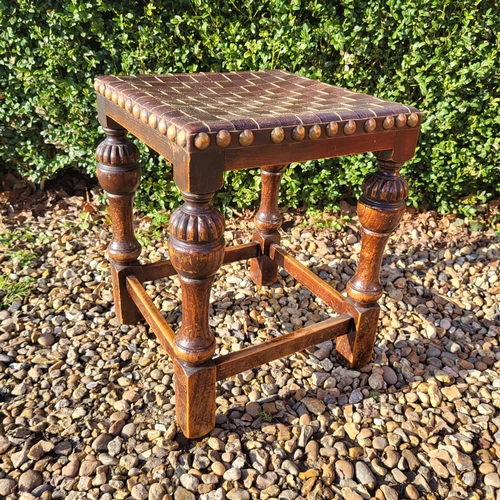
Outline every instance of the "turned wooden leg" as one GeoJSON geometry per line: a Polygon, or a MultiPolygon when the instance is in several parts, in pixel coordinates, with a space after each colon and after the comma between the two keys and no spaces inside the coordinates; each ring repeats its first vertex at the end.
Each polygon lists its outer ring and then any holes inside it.
{"type": "Polygon", "coordinates": [[[336,347],[338,355],[351,367],[360,367],[371,361],[379,315],[379,307],[377,303],[383,292],[380,280],[380,268],[386,243],[390,235],[397,226],[405,210],[405,202],[408,192],[407,182],[398,174],[402,164],[380,159],[384,156],[381,152],[378,156],[379,169],[367,177],[362,187],[363,193],[358,203],[358,215],[362,228],[362,245],[358,268],[347,285],[348,298],[345,309],[354,315],[356,329],[351,334],[338,338],[336,347]]]}
{"type": "MultiPolygon", "coordinates": [[[[136,146],[126,139],[127,132],[124,128],[116,129],[103,127],[107,137],[97,148],[96,155],[98,161],[97,170],[97,176],[100,184],[107,194],[113,231],[112,240],[107,249],[111,259],[111,271],[116,315],[121,323],[132,324],[140,320],[142,316],[126,290],[126,276],[139,264],[137,260],[141,251],[141,247],[134,235],[133,222],[133,197],[140,181],[140,169],[138,164],[139,152],[136,146]]],[[[140,274],[140,269],[138,266],[134,274],[140,274]]]]}
{"type": "Polygon", "coordinates": [[[177,358],[174,364],[175,374],[176,410],[177,420],[185,435],[190,438],[199,437],[209,432],[215,426],[215,366],[210,361],[216,346],[214,335],[209,326],[208,313],[211,288],[215,274],[223,262],[225,248],[223,236],[224,232],[224,222],[221,214],[209,204],[214,193],[202,194],[183,193],[185,203],[172,214],[170,225],[170,244],[169,248],[171,263],[179,275],[182,291],[182,326],[175,338],[174,347],[177,358]]]}
{"type": "Polygon", "coordinates": [[[276,282],[278,274],[278,264],[268,257],[270,245],[274,243],[280,244],[280,235],[278,231],[282,223],[282,218],[278,209],[279,190],[281,178],[286,165],[277,165],[270,167],[265,167],[261,169],[262,186],[261,197],[261,205],[254,219],[256,230],[253,235],[253,240],[260,244],[263,256],[251,259],[250,266],[250,276],[253,282],[258,285],[270,285],[276,282]]]}

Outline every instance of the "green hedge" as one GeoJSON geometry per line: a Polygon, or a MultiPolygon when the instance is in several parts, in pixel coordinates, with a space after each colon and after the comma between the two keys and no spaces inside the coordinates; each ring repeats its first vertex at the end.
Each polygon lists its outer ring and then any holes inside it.
{"type": "MultiPolygon", "coordinates": [[[[92,82],[95,75],[114,73],[222,71],[280,68],[356,90],[415,105],[425,113],[417,156],[404,168],[411,187],[410,201],[415,205],[471,214],[474,205],[498,195],[500,188],[500,75],[498,3],[478,0],[446,2],[435,0],[338,1],[292,0],[190,0],[136,2],[103,0],[72,1],[68,0],[0,0],[0,172],[13,167],[37,182],[51,178],[66,167],[94,173],[94,147],[103,138],[97,128],[92,82]]],[[[282,202],[290,206],[333,206],[338,199],[357,196],[362,179],[373,164],[373,159],[365,156],[306,163],[299,168],[288,168],[282,202]]],[[[138,198],[144,208],[168,208],[178,203],[178,195],[162,159],[147,151],[143,157],[143,184],[138,198]]],[[[225,191],[217,194],[222,205],[247,206],[256,202],[258,178],[251,172],[230,173],[225,191]]]]}

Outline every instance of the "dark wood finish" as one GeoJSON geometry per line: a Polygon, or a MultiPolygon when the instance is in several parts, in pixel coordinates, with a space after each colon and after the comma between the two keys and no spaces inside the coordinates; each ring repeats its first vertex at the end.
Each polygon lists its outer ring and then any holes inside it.
{"type": "Polygon", "coordinates": [[[128,113],[98,94],[98,108],[101,115],[108,117],[125,128],[174,164],[174,180],[181,191],[196,192],[205,189],[213,192],[223,187],[223,171],[258,168],[283,163],[287,164],[312,160],[378,151],[392,150],[397,161],[406,161],[412,158],[418,137],[419,129],[396,129],[362,135],[332,137],[320,139],[316,141],[288,142],[261,145],[257,155],[253,148],[243,149],[231,149],[216,151],[197,151],[187,154],[175,143],[165,140],[165,136],[157,130],[149,129],[128,113]]]}
{"type": "Polygon", "coordinates": [[[123,324],[134,324],[141,320],[142,316],[139,310],[131,299],[128,292],[127,287],[126,277],[132,273],[142,282],[142,267],[139,265],[121,266],[111,261],[110,266],[114,302],[115,306],[115,311],[119,321],[123,324]]]}
{"type": "Polygon", "coordinates": [[[215,274],[223,262],[225,249],[224,242],[224,222],[221,215],[210,203],[213,193],[202,195],[183,193],[185,203],[173,213],[170,222],[170,237],[169,244],[170,260],[180,279],[184,302],[182,326],[175,339],[176,356],[185,363],[191,365],[202,365],[210,359],[215,350],[215,338],[209,326],[208,314],[210,293],[215,274]]]}
{"type": "MultiPolygon", "coordinates": [[[[397,226],[405,210],[405,202],[408,192],[408,186],[406,182],[398,173],[403,164],[379,159],[379,169],[367,177],[362,187],[362,195],[358,203],[358,215],[362,228],[362,246],[357,270],[347,285],[347,292],[353,305],[362,310],[370,310],[370,321],[360,321],[356,334],[348,339],[339,339],[336,346],[338,354],[352,367],[358,367],[362,366],[370,361],[375,340],[376,328],[378,317],[376,303],[384,291],[380,282],[380,269],[384,251],[389,236],[397,226]]],[[[381,158],[387,157],[387,153],[382,153],[381,158]]]]}
{"type": "MultiPolygon", "coordinates": [[[[223,261],[223,265],[241,260],[245,260],[257,257],[261,254],[260,245],[255,242],[229,247],[226,247],[223,261]]],[[[142,281],[150,281],[175,275],[177,272],[169,260],[165,260],[147,264],[142,266],[142,272],[143,274],[142,281]]]]}
{"type": "Polygon", "coordinates": [[[144,289],[138,278],[130,273],[126,278],[126,283],[127,291],[137,307],[140,311],[160,342],[167,352],[169,356],[173,359],[175,358],[174,342],[175,338],[175,333],[160,312],[155,306],[153,302],[144,289]]]}
{"type": "Polygon", "coordinates": [[[139,153],[137,147],[126,139],[126,130],[121,128],[117,129],[103,127],[107,138],[97,147],[96,156],[98,161],[97,170],[97,176],[100,184],[107,193],[113,227],[113,237],[107,249],[112,262],[112,274],[113,291],[116,315],[121,323],[130,324],[135,323],[141,319],[141,315],[131,299],[125,291],[125,275],[119,271],[131,266],[139,266],[138,258],[142,248],[134,236],[133,221],[133,196],[140,182],[139,153]]]}
{"type": "Polygon", "coordinates": [[[261,167],[283,162],[287,164],[312,160],[364,153],[368,151],[375,152],[394,148],[394,153],[404,161],[410,160],[414,153],[409,154],[408,150],[414,149],[418,136],[418,130],[410,129],[386,132],[318,140],[314,142],[308,141],[297,143],[284,144],[277,148],[275,145],[264,145],[258,157],[249,155],[246,151],[242,154],[235,150],[229,150],[225,152],[225,170],[236,170],[261,167]]]}
{"type": "Polygon", "coordinates": [[[225,252],[223,263],[224,264],[235,262],[242,260],[247,260],[253,258],[258,257],[261,253],[260,245],[254,241],[250,243],[244,244],[234,246],[226,247],[225,252]]]}
{"type": "Polygon", "coordinates": [[[215,425],[216,397],[216,368],[212,361],[203,366],[189,366],[174,358],[174,388],[176,396],[176,419],[184,435],[190,438],[196,438],[204,436],[212,430],[215,425]]]}
{"type": "Polygon", "coordinates": [[[142,266],[143,276],[143,281],[152,281],[172,276],[177,274],[177,273],[169,259],[147,264],[142,266]]]}
{"type": "Polygon", "coordinates": [[[353,328],[347,335],[337,338],[336,345],[336,350],[338,358],[345,364],[352,368],[359,368],[370,362],[372,356],[374,343],[377,329],[380,312],[379,304],[363,305],[355,302],[349,297],[340,310],[341,311],[350,315],[353,319],[353,328]]]}
{"type": "Polygon", "coordinates": [[[347,290],[350,297],[359,302],[366,304],[374,303],[380,298],[383,292],[379,277],[381,263],[386,243],[390,235],[397,226],[405,210],[405,200],[408,194],[408,186],[406,182],[398,173],[403,164],[379,160],[379,169],[367,177],[362,187],[362,195],[358,203],[358,215],[362,228],[362,247],[358,267],[355,274],[347,285],[347,290]]]}
{"type": "MultiPolygon", "coordinates": [[[[224,163],[225,151],[201,151],[187,154],[175,143],[166,140],[165,136],[157,131],[145,126],[131,115],[103,97],[98,95],[97,97],[99,116],[106,117],[106,122],[110,119],[124,127],[131,133],[167,159],[173,164],[173,171],[175,183],[180,190],[186,192],[215,192],[223,186],[224,163]]],[[[105,118],[100,118],[101,123],[105,118]]]]}
{"type": "Polygon", "coordinates": [[[253,282],[258,285],[270,285],[276,282],[278,274],[278,265],[269,258],[269,246],[272,244],[279,244],[280,240],[279,229],[282,223],[282,218],[278,208],[279,192],[280,182],[286,165],[278,165],[271,167],[266,167],[261,169],[262,188],[261,193],[261,202],[260,207],[254,219],[256,230],[253,235],[253,240],[260,245],[262,256],[250,260],[250,276],[253,282]]]}
{"type": "Polygon", "coordinates": [[[296,260],[282,248],[277,245],[271,245],[269,254],[271,259],[277,263],[282,268],[294,277],[298,281],[309,289],[315,295],[321,299],[329,306],[336,310],[341,310],[346,299],[341,294],[326,283],[306,267],[296,260]]]}
{"type": "Polygon", "coordinates": [[[143,315],[174,362],[177,421],[187,438],[201,437],[215,426],[215,382],[335,337],[338,357],[351,367],[360,367],[371,359],[380,309],[377,302],[382,293],[379,275],[385,243],[402,216],[408,186],[399,175],[400,166],[414,155],[422,115],[416,108],[357,93],[278,70],[253,72],[164,75],[107,76],[95,79],[99,119],[108,136],[97,151],[99,181],[108,194],[113,227],[113,238],[109,248],[116,311],[120,322],[135,322],[143,315]],[[358,268],[347,286],[347,300],[279,246],[281,219],[278,208],[279,186],[285,164],[366,152],[375,152],[379,162],[379,170],[366,178],[358,208],[362,232],[362,246],[358,268]],[[209,298],[214,276],[221,264],[250,258],[250,277],[257,285],[270,285],[277,279],[278,267],[282,267],[342,316],[300,330],[213,360],[215,339],[208,322],[209,298]],[[132,200],[139,181],[138,151],[125,137],[126,130],[157,151],[173,164],[173,176],[185,199],[185,204],[172,215],[170,225],[170,260],[141,266],[138,261],[140,246],[134,236],[132,220],[132,200]],[[262,185],[261,204],[256,216],[253,243],[224,249],[224,224],[222,216],[209,204],[214,192],[222,187],[224,171],[261,167],[262,185]],[[142,287],[141,283],[178,273],[183,295],[183,319],[180,331],[176,336],[142,287]]]}
{"type": "Polygon", "coordinates": [[[213,192],[223,185],[223,170],[251,168],[381,150],[394,150],[394,161],[405,161],[411,158],[416,142],[421,115],[415,108],[357,93],[278,70],[217,74],[112,76],[100,77],[95,81],[101,124],[110,119],[126,128],[173,163],[175,183],[185,192],[213,192]]]}
{"type": "Polygon", "coordinates": [[[285,357],[314,345],[348,334],[353,328],[352,316],[348,314],[325,320],[321,322],[275,338],[257,345],[251,346],[227,355],[213,359],[217,372],[216,379],[220,380],[230,377],[242,372],[262,365],[271,361],[285,357]]]}

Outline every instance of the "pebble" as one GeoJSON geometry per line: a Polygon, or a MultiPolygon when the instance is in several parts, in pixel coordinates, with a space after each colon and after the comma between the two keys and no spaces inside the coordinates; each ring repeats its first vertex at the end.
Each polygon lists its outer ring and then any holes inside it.
{"type": "Polygon", "coordinates": [[[223,474],[223,478],[224,480],[233,481],[237,481],[240,479],[241,475],[241,469],[237,468],[230,468],[223,474]]]}
{"type": "Polygon", "coordinates": [[[240,488],[234,488],[227,492],[226,497],[229,500],[250,500],[251,498],[250,493],[246,490],[244,490],[240,488]]]}
{"type": "Polygon", "coordinates": [[[345,500],[364,500],[362,499],[364,498],[351,488],[349,487],[343,487],[341,490],[342,498],[345,500]]]}
{"type": "Polygon", "coordinates": [[[354,467],[352,463],[346,460],[340,460],[336,462],[335,463],[335,471],[337,475],[338,475],[340,479],[353,479],[354,477],[354,467]]]}
{"type": "Polygon", "coordinates": [[[266,473],[269,461],[269,455],[267,451],[263,449],[258,448],[250,450],[248,454],[251,466],[260,473],[262,474],[266,473]]]}
{"type": "Polygon", "coordinates": [[[373,448],[377,450],[383,450],[388,446],[388,442],[387,439],[381,436],[377,436],[377,437],[373,439],[372,444],[373,448]]]}
{"type": "Polygon", "coordinates": [[[148,496],[148,500],[163,500],[163,498],[166,494],[167,493],[165,488],[164,487],[161,483],[154,483],[150,486],[148,496]]]}
{"type": "Polygon", "coordinates": [[[449,387],[445,387],[441,388],[441,391],[447,400],[452,402],[461,398],[461,393],[457,387],[456,386],[453,386],[449,387]]]}
{"type": "Polygon", "coordinates": [[[3,478],[4,479],[0,479],[0,496],[5,497],[11,494],[13,494],[17,486],[17,482],[13,479],[3,478]]]}
{"type": "Polygon", "coordinates": [[[225,473],[226,469],[223,463],[222,463],[218,461],[216,462],[214,462],[211,466],[212,470],[216,475],[221,476],[225,473]]]}
{"type": "Polygon", "coordinates": [[[101,434],[94,440],[92,444],[92,448],[96,451],[107,451],[109,442],[113,440],[113,436],[109,434],[101,434]]]}
{"type": "Polygon", "coordinates": [[[32,470],[28,470],[21,474],[18,480],[18,487],[19,491],[24,492],[32,492],[34,489],[42,484],[42,477],[40,473],[32,470]]]}
{"type": "Polygon", "coordinates": [[[369,376],[368,383],[371,389],[376,390],[380,390],[383,388],[384,384],[384,378],[381,374],[377,373],[373,373],[370,377],[369,376]]]}
{"type": "Polygon", "coordinates": [[[193,468],[200,470],[207,468],[210,464],[210,460],[207,456],[199,454],[196,454],[193,459],[193,463],[192,464],[193,468]]]}
{"type": "Polygon", "coordinates": [[[42,440],[37,443],[31,447],[28,453],[28,458],[36,461],[40,459],[44,454],[51,452],[55,448],[54,444],[48,441],[42,440]]]}
{"type": "Polygon", "coordinates": [[[299,447],[304,448],[312,436],[314,432],[314,430],[312,426],[308,425],[301,426],[301,430],[297,443],[299,447]]]}
{"type": "Polygon", "coordinates": [[[144,485],[139,483],[133,486],[131,491],[131,495],[134,500],[147,500],[149,495],[148,496],[148,491],[144,485]]]}
{"type": "Polygon", "coordinates": [[[447,468],[442,464],[440,460],[433,458],[432,457],[429,461],[430,464],[437,476],[445,479],[449,477],[449,472],[447,468]]]}
{"type": "Polygon", "coordinates": [[[484,482],[486,486],[491,486],[495,488],[500,488],[500,477],[498,473],[494,472],[495,473],[490,473],[484,476],[484,482]]]}
{"type": "Polygon", "coordinates": [[[379,460],[376,458],[372,460],[371,465],[372,470],[378,475],[383,477],[384,476],[388,473],[388,470],[380,464],[379,460]]]}
{"type": "Polygon", "coordinates": [[[418,500],[422,497],[419,491],[414,485],[410,484],[406,486],[405,491],[406,494],[409,499],[414,500],[418,500]]]}
{"type": "Polygon", "coordinates": [[[196,492],[200,481],[197,477],[191,474],[185,473],[187,474],[182,474],[180,478],[180,482],[184,488],[191,491],[196,492]]]}
{"type": "Polygon", "coordinates": [[[392,470],[392,474],[396,482],[403,484],[407,483],[408,478],[407,477],[402,471],[396,468],[392,470]]]}
{"type": "MultiPolygon", "coordinates": [[[[223,451],[225,448],[225,443],[221,440],[216,437],[210,437],[208,440],[208,446],[212,449],[218,451],[223,451]]],[[[260,405],[257,404],[258,409],[260,412],[260,405]]],[[[257,413],[253,416],[257,415],[258,411],[257,413]]],[[[247,407],[247,411],[248,413],[248,409],[247,407]]]]}
{"type": "Polygon", "coordinates": [[[55,336],[49,333],[46,333],[41,335],[38,339],[38,342],[41,346],[48,347],[53,345],[55,341],[55,336]]]}
{"type": "Polygon", "coordinates": [[[455,447],[451,451],[453,461],[459,471],[470,471],[474,469],[474,466],[471,457],[467,454],[459,452],[455,447]]]}
{"type": "Polygon", "coordinates": [[[323,401],[318,400],[318,399],[308,397],[304,397],[301,401],[307,408],[310,412],[316,415],[321,415],[326,410],[326,406],[323,401]]]}
{"type": "Polygon", "coordinates": [[[5,437],[4,436],[0,436],[0,455],[4,454],[11,446],[11,442],[5,437]]]}
{"type": "Polygon", "coordinates": [[[399,497],[398,492],[391,487],[387,485],[384,484],[380,486],[380,490],[381,490],[385,498],[385,500],[399,500],[399,497]]]}
{"type": "Polygon", "coordinates": [[[375,476],[373,474],[369,468],[364,462],[358,461],[355,465],[356,478],[361,484],[365,486],[370,490],[374,489],[377,483],[375,476]]]}
{"type": "Polygon", "coordinates": [[[344,429],[347,434],[352,441],[356,440],[356,439],[359,434],[361,428],[359,424],[350,422],[351,423],[347,423],[344,425],[344,429]]]}
{"type": "Polygon", "coordinates": [[[73,478],[78,474],[80,467],[80,463],[78,460],[74,459],[75,460],[71,460],[68,464],[64,466],[61,470],[62,475],[66,477],[73,478]]]}
{"type": "Polygon", "coordinates": [[[482,463],[479,467],[479,472],[485,475],[496,471],[496,466],[491,463],[482,463]]]}
{"type": "MultiPolygon", "coordinates": [[[[486,234],[475,240],[466,227],[450,226],[448,218],[429,214],[408,215],[389,243],[380,274],[387,290],[381,301],[381,316],[372,361],[355,371],[341,366],[336,358],[332,340],[221,381],[217,398],[217,426],[207,437],[186,441],[176,423],[172,362],[142,321],[134,325],[119,325],[113,309],[108,265],[102,248],[110,236],[101,210],[97,209],[87,230],[79,231],[82,202],[73,197],[65,208],[23,213],[24,221],[9,217],[8,229],[26,227],[52,238],[31,269],[14,268],[9,256],[0,261],[2,275],[33,275],[36,284],[30,296],[0,313],[0,393],[3,419],[0,440],[0,496],[24,499],[80,498],[164,500],[175,499],[241,499],[294,500],[299,497],[392,500],[399,498],[480,498],[476,492],[492,498],[500,485],[497,458],[500,454],[499,390],[500,351],[498,245],[486,234]]],[[[287,331],[319,323],[331,314],[322,303],[283,270],[276,285],[255,288],[247,276],[247,264],[237,262],[223,266],[215,278],[210,305],[210,325],[217,333],[217,355],[238,350],[287,331]]],[[[351,223],[340,237],[311,223],[310,228],[283,232],[282,244],[343,294],[348,279],[354,274],[359,253],[359,236],[351,223]],[[351,239],[356,249],[337,244],[351,239]]],[[[176,332],[182,323],[178,277],[146,282],[145,287],[176,332]]],[[[164,240],[146,242],[140,259],[153,263],[169,252],[164,240]]],[[[245,243],[246,221],[228,222],[228,241],[245,243]]]]}
{"type": "Polygon", "coordinates": [[[461,478],[463,483],[470,487],[472,487],[476,484],[477,478],[475,471],[470,471],[465,473],[464,473],[461,478]]]}
{"type": "Polygon", "coordinates": [[[388,366],[383,366],[382,368],[384,381],[389,385],[393,385],[397,383],[398,379],[396,372],[390,367],[388,366]]]}
{"type": "Polygon", "coordinates": [[[24,449],[20,451],[12,453],[10,457],[11,461],[13,465],[16,469],[21,467],[28,459],[28,450],[24,449]]]}
{"type": "Polygon", "coordinates": [[[106,453],[101,453],[98,458],[100,462],[104,465],[114,465],[118,464],[118,460],[115,458],[106,453]]]}
{"type": "Polygon", "coordinates": [[[176,488],[174,495],[174,500],[196,500],[196,498],[194,494],[186,489],[180,486],[176,488]]]}
{"type": "Polygon", "coordinates": [[[273,485],[278,481],[278,477],[276,473],[274,472],[266,472],[268,473],[258,475],[256,479],[256,487],[261,490],[263,490],[273,485]]]}
{"type": "Polygon", "coordinates": [[[349,403],[352,404],[356,404],[361,402],[364,398],[363,393],[359,390],[354,390],[349,397],[349,403]]]}
{"type": "Polygon", "coordinates": [[[441,405],[442,399],[443,399],[442,394],[438,386],[434,384],[430,384],[428,388],[428,392],[430,403],[432,407],[437,408],[441,405]]]}
{"type": "Polygon", "coordinates": [[[133,437],[136,431],[136,425],[133,423],[130,423],[126,424],[121,428],[120,435],[122,438],[127,439],[133,437]]]}
{"type": "Polygon", "coordinates": [[[139,462],[137,455],[129,454],[127,455],[121,456],[119,460],[119,465],[128,471],[129,470],[137,466],[139,462]]]}

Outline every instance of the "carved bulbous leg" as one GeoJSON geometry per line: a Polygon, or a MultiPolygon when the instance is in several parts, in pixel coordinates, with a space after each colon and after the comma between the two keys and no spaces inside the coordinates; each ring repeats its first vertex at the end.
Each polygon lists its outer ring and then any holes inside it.
{"type": "Polygon", "coordinates": [[[181,331],[176,335],[175,346],[178,357],[184,362],[191,365],[201,365],[210,359],[215,349],[215,339],[208,323],[208,312],[211,287],[215,275],[223,261],[225,249],[224,242],[224,222],[220,213],[209,203],[214,193],[202,195],[183,193],[185,203],[172,214],[170,225],[170,256],[172,264],[179,276],[183,295],[183,317],[181,331]]]}
{"type": "Polygon", "coordinates": [[[263,255],[257,258],[251,259],[250,266],[250,276],[253,282],[258,285],[270,285],[276,282],[278,274],[278,265],[268,257],[269,249],[270,245],[274,243],[279,244],[280,240],[280,235],[278,231],[282,223],[282,218],[278,210],[279,190],[281,178],[286,165],[278,165],[270,167],[263,167],[261,170],[262,186],[260,207],[254,219],[256,230],[253,235],[253,240],[260,244],[263,255]]]}
{"type": "Polygon", "coordinates": [[[174,362],[175,374],[175,387],[177,402],[177,419],[184,433],[189,437],[199,437],[210,431],[215,426],[215,367],[209,362],[216,348],[214,335],[209,326],[208,312],[211,287],[216,273],[223,261],[225,252],[224,239],[224,222],[221,215],[210,203],[213,193],[200,195],[183,192],[185,203],[172,214],[170,225],[170,244],[169,248],[171,261],[179,276],[183,295],[183,312],[181,329],[175,338],[174,348],[178,359],[174,362]]]}
{"type": "Polygon", "coordinates": [[[382,296],[383,290],[380,280],[380,268],[386,244],[390,235],[399,223],[405,210],[405,202],[408,192],[407,182],[398,174],[402,164],[383,159],[382,152],[379,156],[379,169],[367,177],[362,187],[363,193],[358,203],[358,215],[362,228],[362,246],[357,270],[347,285],[348,300],[345,307],[355,318],[356,330],[350,334],[337,339],[337,353],[350,367],[359,367],[369,362],[372,355],[379,315],[378,299],[382,296]]]}
{"type": "Polygon", "coordinates": [[[141,247],[134,235],[133,222],[133,197],[140,181],[139,152],[136,146],[126,139],[127,130],[123,129],[104,128],[107,138],[97,147],[96,156],[98,161],[97,170],[97,175],[100,185],[107,192],[113,231],[112,240],[107,249],[111,259],[111,270],[116,314],[121,323],[130,324],[135,323],[142,317],[126,290],[125,278],[127,273],[138,265],[138,258],[141,251],[141,247]]]}

